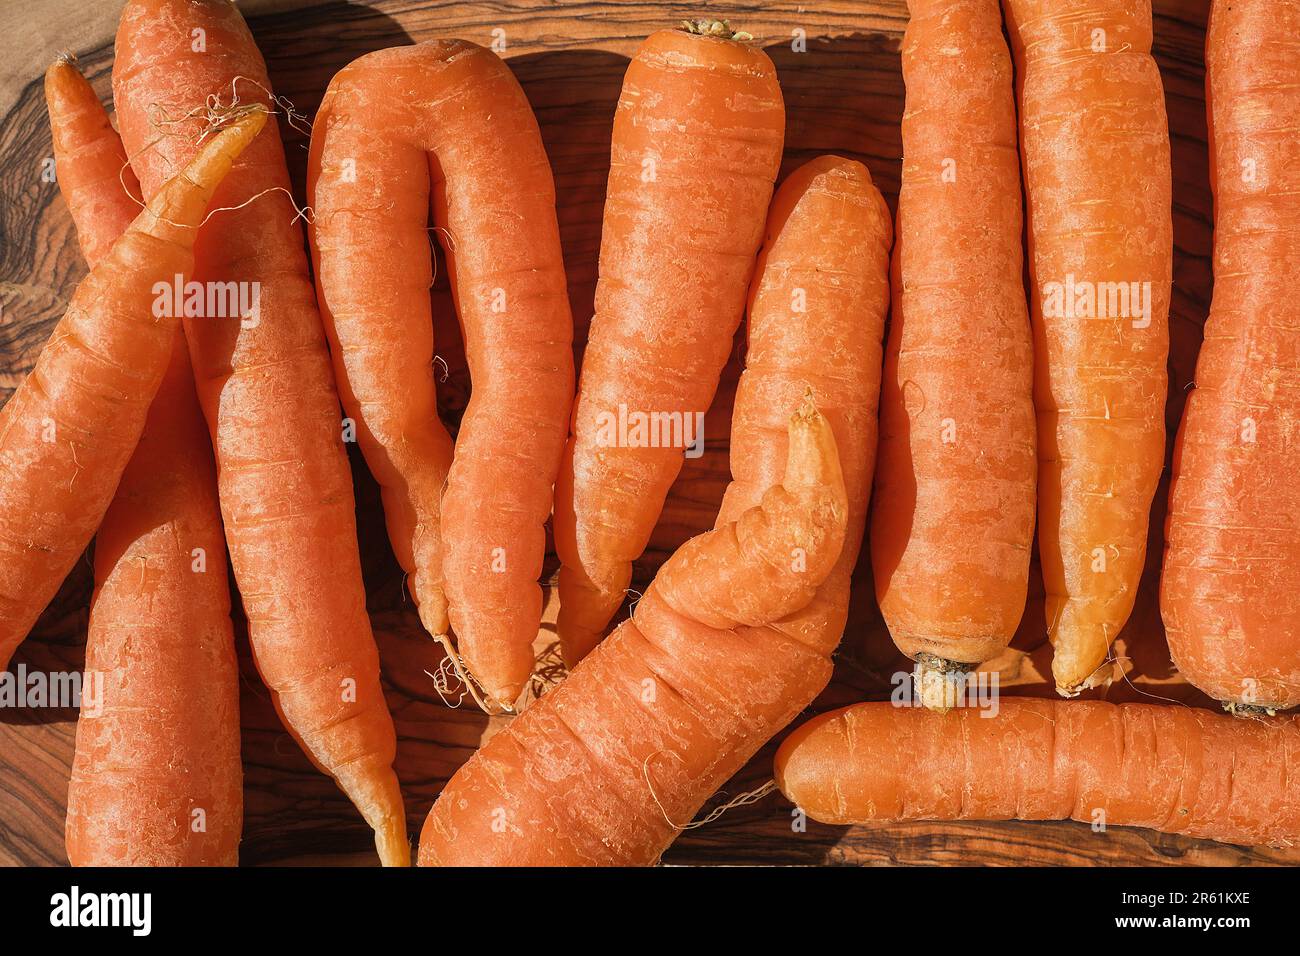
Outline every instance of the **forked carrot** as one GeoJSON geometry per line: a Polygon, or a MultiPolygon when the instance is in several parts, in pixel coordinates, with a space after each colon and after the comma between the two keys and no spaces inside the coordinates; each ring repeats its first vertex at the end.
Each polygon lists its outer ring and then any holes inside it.
{"type": "MultiPolygon", "coordinates": [[[[218,202],[231,210],[201,230],[194,279],[244,291],[259,304],[244,313],[185,317],[184,324],[200,401],[212,437],[227,544],[247,619],[254,659],[287,728],[317,765],[332,776],[375,831],[381,862],[404,866],[410,858],[401,793],[392,767],[397,741],[381,685],[378,654],[367,616],[356,534],[354,501],[327,344],[316,304],[276,123],[272,120],[224,185],[218,202]]],[[[268,105],[271,96],[264,62],[237,8],[226,0],[129,0],[117,33],[113,82],[120,131],[147,198],[188,156],[209,111],[232,103],[268,105]]]]}
{"type": "Polygon", "coordinates": [[[701,21],[685,30],[656,32],[644,42],[628,66],[615,116],[594,315],[584,357],[570,439],[556,488],[554,543],[560,559],[558,632],[564,657],[571,666],[591,650],[622,603],[635,559],[643,552],[683,461],[683,446],[703,442],[695,426],[710,405],[742,314],[782,153],[785,113],[775,69],[766,54],[737,40],[720,24],[701,21]]]}
{"type": "Polygon", "coordinates": [[[205,142],[185,169],[156,190],[149,203],[79,285],[31,373],[0,412],[0,668],[6,664],[87,545],[99,525],[143,429],[147,412],[168,363],[178,317],[155,312],[157,282],[171,283],[176,275],[188,277],[194,267],[194,239],[217,187],[239,155],[265,125],[265,116],[254,112],[205,142]]]}
{"type": "Polygon", "coordinates": [[[1230,3],[1219,0],[1212,5],[1206,44],[1207,96],[1215,209],[1213,301],[1176,449],[1161,597],[1170,650],[1179,670],[1196,686],[1236,710],[1290,708],[1300,703],[1300,383],[1300,328],[1296,323],[1295,296],[1300,284],[1300,198],[1295,179],[1300,163],[1300,2],[1230,3]]]}
{"type": "Polygon", "coordinates": [[[1002,698],[997,713],[967,706],[941,714],[883,703],[865,703],[817,716],[794,731],[782,744],[775,758],[776,779],[782,793],[815,820],[836,825],[907,820],[1077,820],[1097,827],[1135,826],[1232,843],[1292,846],[1300,837],[1300,800],[1291,776],[1300,756],[1300,719],[1244,721],[1185,706],[1002,698]]]}
{"type": "Polygon", "coordinates": [[[845,546],[836,565],[811,602],[790,619],[772,623],[770,631],[799,632],[801,641],[829,656],[837,646],[847,617],[850,581],[861,548],[876,459],[883,331],[889,302],[888,261],[892,232],[888,208],[864,164],[829,154],[811,160],[788,175],[773,200],[748,304],[746,365],[737,386],[730,444],[731,479],[716,520],[719,527],[760,503],[765,489],[779,483],[786,454],[783,410],[795,407],[808,389],[832,426],[840,454],[848,505],[845,546]]]}
{"type": "Polygon", "coordinates": [[[881,431],[871,543],[876,594],[897,648],[917,663],[921,700],[939,708],[955,698],[960,675],[1001,652],[1015,633],[1025,608],[1035,515],[1036,468],[1032,341],[1023,283],[1022,216],[1012,73],[997,0],[909,0],[910,18],[901,49],[907,102],[902,120],[903,165],[893,266],[893,306],[881,396],[881,431]]]}
{"type": "MultiPolygon", "coordinates": [[[[537,702],[458,771],[429,815],[421,839],[422,864],[541,863],[640,864],[653,863],[713,792],[825,686],[847,611],[849,575],[860,544],[871,480],[883,322],[888,302],[889,213],[861,163],[825,156],[791,173],[774,200],[750,304],[748,364],[738,387],[732,434],[732,477],[715,530],[689,542],[665,564],[632,616],[556,689],[537,702]],[[809,433],[818,430],[838,445],[843,491],[834,504],[788,501],[780,483],[794,491],[796,472],[810,471],[809,433]],[[827,414],[782,421],[810,390],[827,414]],[[843,546],[821,538],[843,528],[843,546]]],[[[817,499],[827,498],[828,472],[813,484],[817,499]]],[[[828,447],[820,452],[822,470],[833,464],[828,447]]]]}
{"type": "Polygon", "coordinates": [[[760,643],[738,628],[760,627],[803,608],[835,565],[843,544],[848,505],[831,426],[809,403],[789,420],[789,458],[784,480],[736,520],[689,540],[665,563],[630,618],[557,688],[533,704],[459,769],[433,807],[421,833],[420,865],[644,865],[653,863],[702,804],[776,729],[788,722],[830,677],[828,657],[775,629],[760,643]]]}
{"type": "MultiPolygon", "coordinates": [[[[68,795],[67,852],[72,865],[235,865],[242,828],[242,780],[238,684],[224,546],[209,439],[197,401],[183,337],[174,332],[171,360],[148,414],[143,432],[96,536],[94,596],[87,639],[84,688],[94,684],[93,700],[83,699],[68,795]]],[[[67,201],[87,264],[95,266],[138,212],[138,187],[120,141],[94,91],[71,63],[60,59],[47,71],[45,83],[60,189],[67,201]]]]}
{"type": "Polygon", "coordinates": [[[1164,463],[1164,416],[1172,260],[1170,144],[1162,84],[1152,51],[1152,17],[1150,0],[1099,0],[1082,7],[1068,0],[1004,0],[1019,86],[1022,162],[1028,212],[1032,315],[1035,339],[1035,400],[1038,419],[1038,524],[1049,636],[1054,646],[1053,672],[1058,692],[1067,696],[1110,681],[1109,647],[1132,612],[1145,559],[1150,505],[1164,463]]]}
{"type": "Polygon", "coordinates": [[[370,467],[380,483],[392,546],[406,572],[425,628],[435,635],[447,634],[449,620],[466,667],[498,704],[510,707],[532,672],[542,601],[539,580],[557,469],[568,429],[573,393],[572,329],[551,170],[532,109],[512,72],[497,55],[465,41],[447,40],[372,52],[335,75],[315,117],[308,171],[309,202],[315,213],[310,232],[322,313],[330,337],[340,393],[370,467]],[[438,417],[435,394],[429,226],[431,200],[435,232],[445,251],[474,388],[454,446],[438,417]]]}

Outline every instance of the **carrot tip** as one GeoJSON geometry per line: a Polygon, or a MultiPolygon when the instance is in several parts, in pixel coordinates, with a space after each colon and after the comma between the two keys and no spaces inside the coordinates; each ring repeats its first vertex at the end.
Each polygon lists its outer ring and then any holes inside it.
{"type": "Polygon", "coordinates": [[[457,678],[475,703],[482,711],[490,716],[516,713],[514,702],[522,691],[522,685],[510,696],[508,688],[488,688],[476,677],[452,643],[446,633],[433,635],[435,641],[441,645],[457,678]]]}
{"type": "Polygon", "coordinates": [[[1112,678],[1109,674],[1097,673],[1084,680],[1071,685],[1056,684],[1056,690],[1059,696],[1066,699],[1078,698],[1085,690],[1101,687],[1106,687],[1111,684],[1112,678]]]}
{"type": "Polygon", "coordinates": [[[376,847],[382,867],[411,867],[411,849],[404,822],[399,816],[387,819],[381,828],[375,830],[376,847]]]}

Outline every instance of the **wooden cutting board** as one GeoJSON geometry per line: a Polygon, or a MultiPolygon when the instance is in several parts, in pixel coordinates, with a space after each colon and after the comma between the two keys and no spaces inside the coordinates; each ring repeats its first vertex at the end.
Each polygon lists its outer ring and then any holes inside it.
{"type": "MultiPolygon", "coordinates": [[[[364,3],[252,0],[240,4],[267,59],[274,87],[310,116],[334,72],[365,51],[453,35],[485,44],[504,38],[506,55],[536,110],[557,179],[561,223],[580,350],[591,315],[612,115],[628,58],[649,32],[694,14],[725,17],[754,35],[778,66],[789,115],[785,170],[828,150],[863,160],[892,203],[899,183],[903,89],[898,49],[907,14],[903,1],[822,0],[813,10],[787,0],[760,4],[579,3],[520,0],[492,4],[385,0],[364,3]]],[[[72,50],[104,99],[109,97],[113,34],[121,4],[43,0],[39,16],[14,3],[0,17],[0,400],[5,400],[30,368],[83,271],[64,201],[39,173],[51,150],[40,75],[58,51],[72,50]]],[[[684,833],[664,859],[668,863],[1148,864],[1300,863],[1300,852],[1240,848],[1119,827],[1101,834],[1075,823],[917,824],[871,828],[794,827],[790,805],[773,796],[684,833]]],[[[441,660],[403,595],[402,577],[386,543],[375,484],[354,455],[361,543],[369,598],[400,741],[398,763],[414,833],[444,781],[502,721],[440,700],[430,676],[441,660]]],[[[1211,238],[1202,59],[1207,4],[1201,0],[1158,0],[1155,50],[1164,77],[1173,142],[1175,255],[1169,423],[1171,434],[1179,419],[1209,303],[1211,238]]],[[[246,807],[243,859],[249,863],[373,863],[369,832],[332,783],[311,768],[273,714],[241,639],[246,807]]],[[[0,709],[0,864],[66,864],[62,835],[76,712],[0,709]]],[[[633,585],[643,588],[667,553],[712,522],[727,476],[729,413],[739,366],[737,350],[708,421],[708,452],[682,471],[633,585]]],[[[1208,705],[1171,667],[1154,597],[1165,496],[1162,487],[1153,517],[1149,564],[1137,609],[1115,648],[1128,675],[1107,692],[1111,700],[1166,698],[1178,705],[1208,705]]],[[[865,561],[856,576],[853,607],[834,681],[813,710],[889,695],[892,675],[906,668],[880,622],[865,561]]],[[[88,561],[78,567],[13,663],[62,670],[81,667],[91,581],[88,561]]],[[[1050,695],[1040,580],[1035,566],[1030,604],[1014,648],[995,663],[1002,683],[1019,693],[1050,695]]],[[[435,287],[439,352],[450,368],[440,403],[449,423],[457,422],[470,386],[444,283],[435,287]]],[[[732,797],[770,779],[770,746],[725,789],[732,797]]],[[[290,167],[301,195],[306,153],[302,135],[286,129],[290,167]]],[[[551,605],[537,643],[544,674],[555,675],[551,605]]]]}

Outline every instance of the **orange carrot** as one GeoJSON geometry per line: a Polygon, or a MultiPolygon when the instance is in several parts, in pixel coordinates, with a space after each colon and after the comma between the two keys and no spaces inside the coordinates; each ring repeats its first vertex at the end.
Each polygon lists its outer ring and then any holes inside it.
{"type": "Polygon", "coordinates": [[[1292,304],[1300,276],[1300,196],[1293,181],[1300,166],[1300,95],[1300,1],[1286,0],[1265,4],[1219,2],[1212,7],[1206,46],[1207,96],[1215,204],[1214,295],[1196,371],[1196,389],[1189,397],[1176,449],[1161,599],[1171,653],[1180,671],[1195,685],[1235,710],[1290,708],[1300,703],[1300,464],[1296,437],[1300,422],[1300,342],[1292,304]]]}
{"type": "Polygon", "coordinates": [[[431,811],[421,836],[420,865],[646,865],[654,862],[707,797],[759,747],[767,734],[786,724],[829,679],[830,659],[775,629],[761,645],[741,630],[765,625],[805,607],[837,561],[843,542],[848,505],[831,426],[810,403],[789,420],[789,458],[784,479],[738,519],[688,541],[664,564],[631,618],[555,690],[531,706],[460,768],[431,811]]]}
{"type": "Polygon", "coordinates": [[[889,213],[862,164],[825,156],[791,173],[774,200],[750,304],[748,366],[738,386],[732,436],[732,480],[714,531],[688,542],[665,564],[633,615],[566,680],[489,743],[452,779],[427,820],[421,839],[421,863],[652,863],[715,790],[824,688],[847,611],[849,578],[860,544],[871,483],[883,322],[888,300],[889,213]],[[823,429],[834,434],[842,464],[844,541],[833,557],[820,546],[791,555],[788,541],[763,547],[753,528],[803,539],[798,529],[811,521],[825,533],[830,516],[804,507],[775,507],[802,459],[808,458],[806,420],[789,425],[793,441],[786,441],[784,413],[810,391],[826,411],[823,429]],[[797,600],[792,589],[806,577],[797,600]]]}
{"type": "Polygon", "coordinates": [[[1163,90],[1151,49],[1152,28],[1150,0],[1100,0],[1083,8],[1067,0],[1004,0],[1020,90],[1021,151],[1028,213],[1039,462],[1039,546],[1045,585],[1048,632],[1054,646],[1053,672],[1059,693],[1068,696],[1109,681],[1108,648],[1132,611],[1145,558],[1149,511],[1164,459],[1164,413],[1172,259],[1170,147],[1163,90]]]}
{"type": "Polygon", "coordinates": [[[876,595],[895,645],[917,663],[921,699],[934,707],[952,699],[960,675],[1001,652],[1013,637],[1024,611],[1035,514],[1035,427],[1032,388],[1033,349],[1023,283],[1022,224],[1012,71],[997,0],[912,0],[901,56],[908,97],[902,123],[904,157],[893,265],[893,306],[881,398],[881,431],[871,543],[876,595]]]}
{"type": "MultiPolygon", "coordinates": [[[[258,293],[258,306],[242,315],[185,317],[184,325],[200,400],[212,437],[227,544],[249,624],[254,659],[287,728],[317,765],[334,778],[374,830],[382,862],[402,866],[410,861],[402,799],[392,766],[397,740],[381,687],[378,655],[367,617],[355,528],[354,502],[327,345],[316,305],[276,124],[273,120],[232,174],[217,198],[229,211],[201,231],[194,279],[258,293]]],[[[122,138],[147,197],[192,152],[192,132],[203,125],[210,97],[266,105],[270,97],[265,65],[238,10],[227,0],[131,0],[124,9],[116,43],[114,92],[122,138]]]]}
{"type": "Polygon", "coordinates": [[[875,465],[882,340],[889,297],[887,274],[892,231],[887,206],[863,164],[828,154],[803,164],[784,180],[773,201],[749,299],[746,364],[737,387],[730,445],[732,481],[726,491],[716,523],[719,527],[760,503],[764,489],[779,483],[787,451],[784,432],[785,410],[796,406],[808,389],[834,429],[849,502],[845,544],[836,566],[810,603],[791,619],[773,623],[774,631],[797,629],[803,642],[829,656],[838,644],[847,617],[850,580],[861,546],[875,465]]]}
{"type": "MultiPolygon", "coordinates": [[[[224,546],[210,445],[195,393],[183,336],[173,334],[171,362],[150,408],[141,438],[96,536],[94,597],[87,640],[84,688],[93,683],[96,691],[89,707],[83,698],[68,798],[67,851],[72,865],[235,865],[242,826],[242,786],[238,684],[224,546]]],[[[72,212],[83,254],[93,268],[138,212],[138,188],[119,139],[92,88],[71,63],[61,60],[49,68],[45,82],[60,188],[72,212]]]]}
{"type": "Polygon", "coordinates": [[[148,205],[82,281],[29,376],[0,411],[0,667],[5,666],[92,537],[112,499],[114,491],[144,427],[147,410],[166,369],[177,322],[173,315],[155,315],[156,284],[192,273],[196,230],[216,189],[238,155],[266,124],[264,115],[248,115],[205,143],[182,173],[159,188],[148,205]]]}
{"type": "Polygon", "coordinates": [[[1290,845],[1300,838],[1300,800],[1287,772],[1300,758],[1300,720],[1242,721],[1188,707],[1003,698],[996,711],[965,707],[942,714],[870,702],[820,715],[793,731],[776,753],[775,772],[780,791],[815,820],[833,825],[910,820],[1075,820],[1098,826],[1135,826],[1232,843],[1290,845]]]}
{"type": "Polygon", "coordinates": [[[467,668],[498,704],[512,705],[530,676],[543,599],[538,582],[546,545],[545,530],[573,399],[572,331],[551,170],[532,109],[510,70],[495,54],[464,41],[447,40],[369,53],[334,76],[315,119],[308,173],[309,201],[315,212],[311,236],[320,299],[345,410],[356,421],[358,441],[381,488],[392,543],[429,633],[446,634],[449,620],[467,668]],[[474,388],[454,446],[437,416],[429,287],[432,277],[428,222],[431,198],[436,230],[447,257],[474,388]]]}
{"type": "Polygon", "coordinates": [[[558,631],[565,660],[571,665],[590,651],[621,604],[630,581],[632,561],[644,550],[669,490],[683,463],[683,444],[703,443],[695,426],[710,405],[739,324],[783,147],[784,107],[774,67],[765,54],[734,39],[724,25],[702,21],[689,31],[662,31],[647,38],[628,67],[615,116],[596,300],[569,441],[556,490],[555,547],[561,560],[558,631]]]}

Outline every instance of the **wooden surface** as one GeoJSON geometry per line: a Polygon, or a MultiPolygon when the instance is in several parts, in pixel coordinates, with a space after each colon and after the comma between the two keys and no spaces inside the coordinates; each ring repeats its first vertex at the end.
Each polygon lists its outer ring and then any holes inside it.
{"type": "MultiPolygon", "coordinates": [[[[369,50],[447,35],[489,44],[496,28],[505,29],[507,56],[537,112],[557,179],[563,237],[580,344],[591,315],[610,125],[627,59],[645,34],[697,12],[726,17],[753,34],[778,67],[788,107],[786,169],[828,150],[864,160],[892,203],[898,187],[903,89],[897,49],[906,20],[905,3],[832,0],[808,9],[791,2],[692,5],[649,3],[437,3],[403,0],[363,3],[266,0],[240,3],[264,52],[275,88],[310,115],[334,71],[369,50]],[[807,52],[790,49],[794,30],[806,31],[807,52]]],[[[0,398],[5,400],[30,367],[84,270],[57,186],[40,181],[40,163],[52,150],[39,80],[52,56],[70,48],[106,100],[118,3],[42,0],[38,8],[11,2],[0,15],[0,398]]],[[[1246,849],[1121,828],[1100,834],[1074,823],[933,824],[793,830],[790,805],[771,797],[684,833],[664,859],[669,863],[1004,864],[1297,863],[1300,851],[1246,849]]],[[[501,721],[445,705],[432,686],[439,656],[418,625],[385,539],[375,485],[354,454],[361,541],[370,603],[400,741],[398,764],[414,834],[445,779],[501,721]]],[[[1156,4],[1156,51],[1166,88],[1173,146],[1176,259],[1168,424],[1177,426],[1209,302],[1210,205],[1203,96],[1204,0],[1162,0],[1156,4]]],[[[247,811],[242,857],[246,863],[373,863],[369,832],[329,780],[313,770],[279,726],[241,640],[247,811]]],[[[0,864],[65,864],[62,835],[75,712],[0,710],[0,864]]],[[[727,475],[725,442],[739,358],[734,357],[707,423],[708,453],[685,468],[633,583],[643,587],[666,554],[713,519],[727,475]]],[[[1150,558],[1138,608],[1115,649],[1128,675],[1107,692],[1111,700],[1162,698],[1202,707],[1208,704],[1172,672],[1154,598],[1165,493],[1162,486],[1154,515],[1150,558]]],[[[852,613],[834,680],[814,709],[888,696],[891,675],[906,668],[880,623],[865,562],[857,573],[852,613]]],[[[82,563],[13,661],[36,669],[80,668],[90,586],[89,563],[82,563]]],[[[1014,648],[995,663],[1003,684],[1018,693],[1049,694],[1040,580],[1034,566],[1031,601],[1014,648]]],[[[451,369],[440,403],[453,425],[468,395],[468,382],[444,283],[435,288],[439,350],[451,369]]],[[[770,746],[726,790],[733,796],[770,778],[770,746]]],[[[306,155],[302,137],[288,130],[291,172],[301,189],[306,155]]],[[[554,662],[549,624],[539,634],[539,654],[554,662]]]]}

